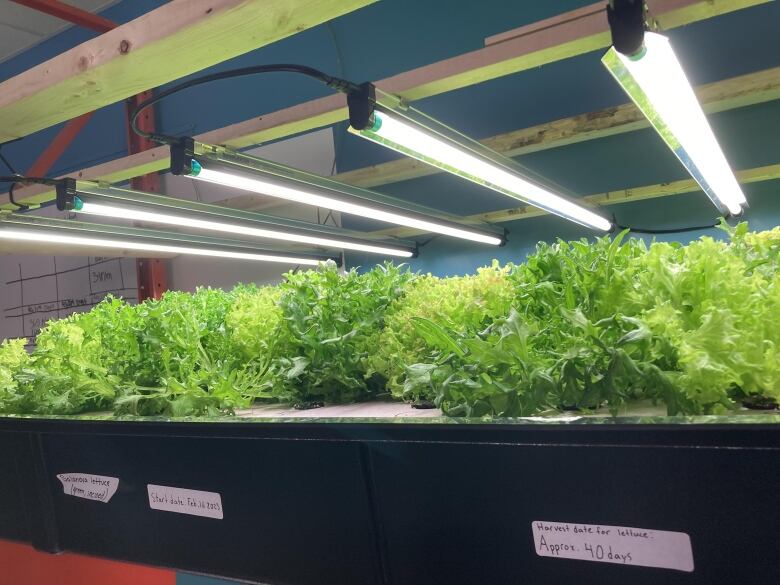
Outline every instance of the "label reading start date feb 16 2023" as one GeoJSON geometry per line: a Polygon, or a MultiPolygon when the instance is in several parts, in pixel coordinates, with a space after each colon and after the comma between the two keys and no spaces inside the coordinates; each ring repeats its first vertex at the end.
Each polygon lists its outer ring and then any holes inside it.
{"type": "Polygon", "coordinates": [[[219,493],[173,487],[148,484],[147,486],[150,509],[191,515],[223,520],[223,510],[221,497],[219,493]]]}

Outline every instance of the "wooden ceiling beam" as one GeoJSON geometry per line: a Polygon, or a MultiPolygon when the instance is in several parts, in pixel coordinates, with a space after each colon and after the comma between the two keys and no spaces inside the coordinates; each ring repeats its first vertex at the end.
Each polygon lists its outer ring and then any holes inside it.
{"type": "Polygon", "coordinates": [[[371,3],[376,0],[173,0],[129,22],[73,48],[43,63],[0,83],[0,143],[27,135],[167,83],[282,39],[371,3]]]}
{"type": "MultiPolygon", "coordinates": [[[[566,13],[505,34],[500,39],[490,38],[484,48],[418,68],[377,82],[377,86],[385,91],[398,94],[409,100],[416,100],[461,88],[607,47],[610,41],[603,1],[591,6],[566,13]]],[[[347,118],[346,100],[343,95],[332,95],[240,122],[196,137],[198,141],[242,148],[263,143],[337,123],[347,118]]],[[[653,16],[664,28],[672,28],[763,3],[769,0],[647,0],[653,16]]],[[[116,182],[125,181],[144,174],[165,169],[169,164],[167,148],[162,147],[71,173],[78,178],[116,182]]],[[[52,200],[52,190],[38,186],[30,186],[16,191],[19,201],[30,204],[52,200]]],[[[7,195],[0,195],[0,208],[8,203],[7,195]]]]}

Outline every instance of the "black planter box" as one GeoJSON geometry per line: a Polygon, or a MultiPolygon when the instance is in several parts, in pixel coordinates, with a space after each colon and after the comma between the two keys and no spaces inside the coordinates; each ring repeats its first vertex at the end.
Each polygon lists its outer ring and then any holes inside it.
{"type": "Polygon", "coordinates": [[[518,421],[478,422],[438,418],[411,420],[319,419],[186,421],[0,418],[0,538],[29,542],[48,552],[69,551],[275,585],[433,585],[598,583],[603,584],[767,584],[780,582],[780,513],[776,502],[780,487],[780,418],[772,416],[678,419],[664,418],[561,422],[518,421]],[[681,532],[690,535],[695,570],[691,571],[538,556],[530,526],[534,520],[681,532]],[[223,519],[150,509],[148,484],[220,493],[223,519]],[[86,473],[119,478],[119,488],[107,504],[65,494],[57,474],[86,473]]]}

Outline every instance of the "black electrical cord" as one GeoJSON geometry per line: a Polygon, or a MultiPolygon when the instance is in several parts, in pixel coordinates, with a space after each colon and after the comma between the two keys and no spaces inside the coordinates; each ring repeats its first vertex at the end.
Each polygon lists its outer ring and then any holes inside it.
{"type": "Polygon", "coordinates": [[[416,242],[418,248],[426,245],[430,243],[439,237],[439,234],[435,234],[437,235],[434,235],[422,242],[416,242]]]}
{"type": "MultiPolygon", "coordinates": [[[[24,210],[29,209],[29,206],[16,202],[15,199],[14,193],[16,185],[16,182],[11,182],[8,194],[9,194],[9,202],[18,208],[24,210]]],[[[0,150],[0,159],[8,169],[16,177],[18,174],[14,167],[2,153],[0,150]]],[[[1,149],[4,144],[1,144],[0,149],[1,149]]]]}
{"type": "MultiPolygon", "coordinates": [[[[15,189],[18,181],[12,181],[9,190],[9,202],[21,210],[25,210],[29,209],[29,205],[22,204],[15,201],[15,189]]],[[[0,159],[12,174],[15,177],[20,176],[14,167],[0,150],[0,159]]],[[[17,138],[10,141],[0,144],[0,149],[7,144],[19,141],[22,138],[17,138]]]]}
{"type": "Polygon", "coordinates": [[[614,226],[620,230],[629,230],[630,232],[642,234],[656,235],[682,233],[704,230],[718,227],[719,221],[713,224],[696,226],[691,226],[676,228],[667,228],[661,229],[643,228],[627,226],[622,225],[613,220],[614,226]]]}
{"type": "Polygon", "coordinates": [[[16,201],[14,195],[14,190],[17,184],[40,184],[52,186],[56,186],[62,183],[62,179],[54,179],[42,177],[29,177],[15,173],[13,175],[7,176],[0,176],[0,183],[7,182],[11,183],[11,186],[9,190],[9,202],[21,210],[26,210],[30,209],[30,206],[16,201]]]}
{"type": "Polygon", "coordinates": [[[142,111],[171,95],[195,86],[224,79],[273,72],[282,72],[302,74],[320,81],[324,83],[329,87],[343,93],[350,93],[358,90],[359,86],[349,81],[329,75],[316,69],[306,66],[294,64],[267,64],[224,71],[192,79],[160,92],[139,104],[131,115],[131,128],[138,135],[162,144],[172,144],[178,141],[178,137],[162,134],[151,133],[138,128],[137,121],[142,111]]]}
{"type": "Polygon", "coordinates": [[[52,186],[56,186],[63,183],[64,179],[59,179],[43,177],[29,177],[16,173],[9,176],[0,176],[0,182],[13,182],[23,184],[40,184],[52,186]]]}
{"type": "Polygon", "coordinates": [[[15,194],[14,194],[17,183],[13,182],[10,186],[8,193],[9,197],[9,202],[13,205],[22,210],[28,210],[29,206],[25,204],[17,202],[15,199],[15,194]]]}

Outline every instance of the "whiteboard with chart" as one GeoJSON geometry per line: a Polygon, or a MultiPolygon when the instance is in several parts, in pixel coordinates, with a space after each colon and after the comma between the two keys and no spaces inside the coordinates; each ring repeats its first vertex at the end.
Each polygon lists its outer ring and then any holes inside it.
{"type": "Polygon", "coordinates": [[[34,344],[37,333],[50,319],[63,318],[75,312],[88,310],[109,294],[123,298],[129,302],[136,302],[137,296],[136,262],[134,258],[49,256],[10,256],[0,256],[0,302],[3,316],[0,320],[0,338],[27,338],[30,345],[34,344]]]}

